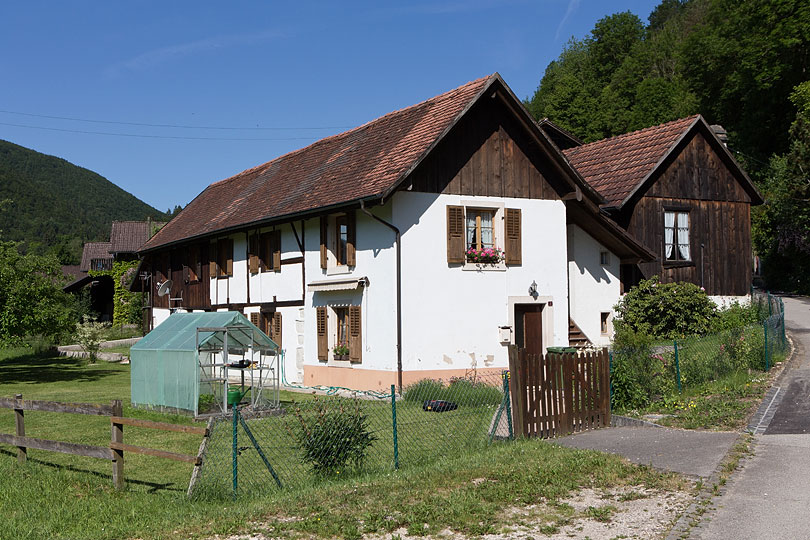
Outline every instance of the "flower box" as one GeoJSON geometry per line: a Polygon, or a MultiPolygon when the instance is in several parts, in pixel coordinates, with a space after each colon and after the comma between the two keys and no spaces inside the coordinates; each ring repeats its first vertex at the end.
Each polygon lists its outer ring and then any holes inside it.
{"type": "Polygon", "coordinates": [[[476,249],[478,248],[469,247],[465,252],[467,263],[496,264],[504,260],[504,251],[496,247],[476,249]]]}

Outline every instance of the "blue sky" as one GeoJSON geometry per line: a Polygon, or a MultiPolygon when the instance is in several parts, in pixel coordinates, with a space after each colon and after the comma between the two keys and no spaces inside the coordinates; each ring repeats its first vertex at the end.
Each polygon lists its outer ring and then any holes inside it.
{"type": "Polygon", "coordinates": [[[97,172],[160,210],[186,204],[209,184],[285,153],[497,71],[520,99],[533,95],[548,63],[557,57],[570,36],[583,37],[600,17],[628,9],[644,20],[660,0],[419,1],[415,2],[150,2],[133,0],[129,2],[43,2],[30,0],[4,4],[0,30],[0,138],[67,160],[97,172]]]}

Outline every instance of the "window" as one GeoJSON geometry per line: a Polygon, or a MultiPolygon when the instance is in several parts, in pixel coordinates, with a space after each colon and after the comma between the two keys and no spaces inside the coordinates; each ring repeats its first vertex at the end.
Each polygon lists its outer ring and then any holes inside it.
{"type": "Polygon", "coordinates": [[[600,315],[600,327],[602,335],[607,335],[609,332],[609,324],[610,312],[602,312],[600,315]]]}
{"type": "Polygon", "coordinates": [[[323,306],[316,308],[317,343],[317,355],[319,360],[324,361],[335,360],[336,346],[344,346],[348,348],[348,359],[354,363],[358,363],[362,360],[361,309],[359,305],[337,307],[323,306]]]}
{"type": "Polygon", "coordinates": [[[671,211],[667,210],[664,214],[665,250],[665,261],[691,261],[690,248],[689,223],[689,211],[671,211]]]}
{"type": "Polygon", "coordinates": [[[610,264],[610,255],[608,251],[601,251],[600,254],[600,264],[604,266],[605,266],[610,264]]]}
{"type": "Polygon", "coordinates": [[[522,265],[521,224],[521,210],[510,208],[480,208],[460,206],[447,206],[447,262],[451,264],[465,263],[469,260],[468,251],[473,250],[481,250],[489,248],[497,248],[503,250],[503,261],[508,265],[522,265]]]}
{"type": "Polygon", "coordinates": [[[272,271],[281,272],[281,230],[275,230],[264,233],[251,235],[249,241],[249,270],[252,274],[272,271]]]}
{"type": "Polygon", "coordinates": [[[233,239],[222,239],[217,241],[216,246],[216,273],[212,274],[212,276],[223,277],[229,277],[233,275],[233,239]]]}
{"type": "Polygon", "coordinates": [[[473,248],[478,250],[495,247],[494,227],[493,226],[494,210],[468,209],[466,212],[466,229],[467,249],[473,248]]]}
{"type": "Polygon", "coordinates": [[[342,267],[351,267],[356,265],[356,224],[354,211],[349,213],[320,217],[320,232],[321,268],[326,269],[342,267]]]}

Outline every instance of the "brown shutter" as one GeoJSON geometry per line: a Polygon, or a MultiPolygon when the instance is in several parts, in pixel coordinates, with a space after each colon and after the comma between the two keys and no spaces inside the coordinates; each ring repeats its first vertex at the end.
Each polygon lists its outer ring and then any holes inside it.
{"type": "Polygon", "coordinates": [[[327,269],[327,245],[328,225],[328,221],[327,216],[322,216],[320,219],[320,265],[322,269],[327,269]]]}
{"type": "Polygon", "coordinates": [[[218,267],[217,260],[218,252],[216,243],[211,243],[209,246],[209,278],[216,278],[218,275],[218,267]]]}
{"type": "Polygon", "coordinates": [[[505,262],[509,265],[513,264],[518,265],[522,264],[521,210],[517,209],[505,208],[505,232],[506,240],[504,246],[505,252],[505,262]]]}
{"type": "Polygon", "coordinates": [[[346,217],[347,229],[347,245],[346,262],[347,266],[356,266],[356,216],[354,211],[352,211],[347,213],[346,217]]]}
{"type": "Polygon", "coordinates": [[[227,257],[226,268],[226,273],[229,277],[233,275],[233,267],[234,247],[234,243],[233,239],[228,239],[226,242],[227,257]]]}
{"type": "Polygon", "coordinates": [[[362,347],[361,324],[361,306],[349,306],[349,358],[351,362],[360,362],[362,358],[362,347]]]}
{"type": "Polygon", "coordinates": [[[328,345],[327,322],[327,307],[317,307],[316,310],[317,336],[317,355],[319,360],[326,361],[328,358],[328,345]]]}
{"type": "Polygon", "coordinates": [[[259,258],[258,253],[259,235],[254,234],[249,237],[249,271],[251,274],[255,274],[259,272],[259,258]]]}
{"type": "Polygon", "coordinates": [[[464,215],[464,207],[460,206],[447,206],[447,263],[465,263],[464,215]]]}
{"type": "Polygon", "coordinates": [[[276,230],[272,232],[272,267],[275,272],[281,272],[281,230],[276,230]]]}
{"type": "Polygon", "coordinates": [[[190,269],[188,265],[183,265],[183,277],[184,283],[188,284],[190,281],[190,269]]]}
{"type": "Polygon", "coordinates": [[[282,314],[279,312],[275,312],[272,316],[270,328],[270,336],[273,341],[280,347],[282,346],[282,314]]]}
{"type": "Polygon", "coordinates": [[[258,312],[254,312],[250,313],[250,322],[257,327],[261,329],[260,324],[260,313],[258,312]]]}
{"type": "Polygon", "coordinates": [[[192,250],[193,257],[192,264],[194,264],[195,268],[196,279],[201,281],[202,277],[202,259],[201,261],[202,245],[195,245],[192,250]]]}

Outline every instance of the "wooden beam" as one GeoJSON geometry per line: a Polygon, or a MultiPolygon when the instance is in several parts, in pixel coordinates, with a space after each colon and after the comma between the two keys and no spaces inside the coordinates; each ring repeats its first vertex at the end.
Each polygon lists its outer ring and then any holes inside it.
{"type": "Polygon", "coordinates": [[[7,444],[13,446],[23,446],[30,449],[35,449],[70,454],[109,460],[113,457],[110,449],[106,447],[95,446],[26,437],[20,437],[8,434],[0,433],[0,444],[7,444]]]}
{"type": "Polygon", "coordinates": [[[125,417],[113,416],[110,422],[119,424],[160,430],[201,435],[207,435],[207,428],[194,426],[180,425],[125,417]]]}
{"type": "Polygon", "coordinates": [[[25,400],[19,401],[14,398],[8,398],[0,397],[0,409],[15,409],[35,411],[53,412],[105,416],[110,416],[114,415],[112,406],[100,404],[80,403],[65,403],[48,401],[32,400],[25,400]]]}
{"type": "MultiPolygon", "coordinates": [[[[112,472],[113,482],[115,489],[119,490],[123,489],[125,484],[124,471],[124,457],[123,452],[119,449],[112,449],[112,472]]],[[[111,447],[117,443],[123,443],[123,427],[121,424],[111,423],[111,447]]],[[[111,405],[115,416],[121,417],[122,413],[122,404],[121,400],[113,400],[111,405]]]]}
{"type": "Polygon", "coordinates": [[[125,452],[129,452],[157,457],[199,465],[199,458],[196,456],[181,454],[160,450],[130,445],[118,442],[111,442],[110,447],[111,449],[125,452]]]}
{"type": "MultiPolygon", "coordinates": [[[[24,411],[20,408],[15,408],[15,426],[16,436],[21,437],[25,437],[24,416],[24,411]]],[[[27,460],[27,448],[21,445],[18,449],[18,463],[21,465],[25,464],[27,460]]],[[[22,403],[22,394],[15,395],[15,399],[18,403],[22,403]]]]}
{"type": "Polygon", "coordinates": [[[210,418],[205,430],[206,432],[201,442],[197,456],[197,462],[194,467],[187,492],[187,497],[191,497],[195,486],[201,475],[202,465],[208,446],[210,439],[210,434],[213,432],[214,418],[210,418]]]}

